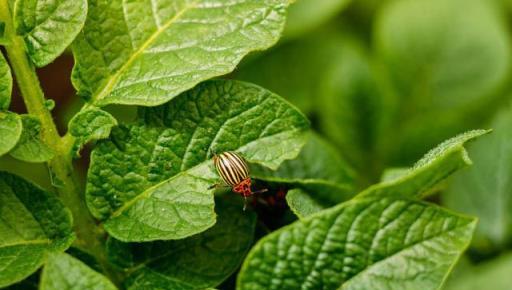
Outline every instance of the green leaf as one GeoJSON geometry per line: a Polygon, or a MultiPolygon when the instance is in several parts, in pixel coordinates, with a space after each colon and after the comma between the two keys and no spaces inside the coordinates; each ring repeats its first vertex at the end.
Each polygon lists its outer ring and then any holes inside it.
{"type": "Polygon", "coordinates": [[[343,38],[340,37],[339,31],[332,29],[322,29],[303,38],[285,43],[276,47],[242,66],[242,67],[234,73],[236,78],[248,81],[259,85],[273,91],[289,100],[306,114],[311,114],[317,105],[314,101],[318,96],[324,73],[332,64],[334,59],[338,58],[340,45],[343,45],[343,38]]]}
{"type": "Polygon", "coordinates": [[[70,45],[84,25],[87,13],[87,0],[16,0],[14,11],[14,20],[17,33],[23,37],[25,42],[28,55],[34,64],[39,67],[45,66],[54,60],[70,45]]]}
{"type": "Polygon", "coordinates": [[[1,53],[0,54],[0,111],[8,109],[10,104],[11,99],[12,87],[12,77],[9,65],[1,53]]]}
{"type": "Polygon", "coordinates": [[[290,38],[299,36],[314,29],[332,18],[350,3],[352,0],[298,0],[290,6],[285,27],[283,34],[283,38],[290,38]]]}
{"type": "Polygon", "coordinates": [[[395,165],[403,165],[415,160],[426,150],[442,140],[459,132],[482,126],[482,120],[493,115],[493,103],[504,97],[502,92],[508,81],[511,59],[510,39],[507,24],[502,14],[491,1],[480,0],[472,1],[456,0],[452,1],[436,0],[427,1],[417,0],[387,1],[375,23],[374,41],[378,55],[388,69],[390,77],[400,99],[400,106],[396,122],[387,138],[394,140],[394,149],[389,155],[395,165]]]}
{"type": "Polygon", "coordinates": [[[10,155],[17,159],[28,162],[44,162],[49,160],[54,157],[54,152],[42,141],[41,130],[41,124],[38,118],[30,115],[22,115],[21,120],[23,124],[23,130],[16,146],[10,151],[10,155]]]}
{"type": "Polygon", "coordinates": [[[310,215],[318,212],[324,209],[325,207],[317,201],[308,193],[300,189],[293,189],[288,191],[286,195],[286,200],[290,208],[296,216],[302,219],[310,215]]]}
{"type": "Polygon", "coordinates": [[[68,128],[71,136],[75,137],[75,144],[73,145],[72,154],[77,156],[82,146],[89,142],[106,138],[110,135],[112,127],[116,126],[117,122],[115,118],[107,112],[97,108],[89,108],[79,112],[70,120],[68,128]]]}
{"type": "Polygon", "coordinates": [[[491,126],[495,130],[492,134],[483,140],[475,142],[469,149],[475,165],[455,176],[451,185],[443,199],[447,206],[478,217],[479,221],[473,245],[481,250],[491,250],[495,248],[503,248],[509,245],[512,240],[512,110],[508,108],[497,115],[491,126]]]}
{"type": "Polygon", "coordinates": [[[161,1],[157,2],[143,1],[124,2],[120,0],[90,0],[89,5],[89,14],[84,29],[73,46],[76,64],[73,73],[73,82],[81,95],[88,97],[93,104],[100,106],[108,104],[133,104],[150,106],[165,103],[180,93],[191,88],[201,81],[230,72],[249,51],[266,49],[277,41],[283,28],[288,0],[245,0],[233,2],[204,0],[161,1]]]}
{"type": "Polygon", "coordinates": [[[314,198],[324,205],[332,205],[347,200],[355,193],[354,182],[354,172],[339,155],[337,151],[328,143],[315,133],[309,137],[308,141],[297,158],[283,162],[279,168],[275,171],[261,166],[251,166],[251,175],[255,178],[302,188],[309,193],[314,194],[314,198]]]}
{"type": "Polygon", "coordinates": [[[449,280],[444,290],[479,290],[483,289],[502,290],[510,290],[510,269],[512,269],[512,256],[510,253],[501,256],[490,261],[474,266],[469,269],[462,275],[454,279],[449,280]]]}
{"type": "Polygon", "coordinates": [[[0,111],[0,156],[4,155],[12,149],[17,144],[19,139],[22,134],[22,120],[18,114],[10,112],[5,111],[0,111]]]}
{"type": "Polygon", "coordinates": [[[103,290],[116,290],[117,288],[106,277],[90,268],[84,263],[65,253],[57,253],[49,255],[48,260],[43,270],[39,290],[82,290],[86,289],[103,290]]]}
{"type": "Polygon", "coordinates": [[[218,221],[212,228],[198,235],[177,241],[157,242],[138,244],[125,244],[111,239],[108,244],[109,254],[114,263],[122,267],[125,272],[132,272],[124,284],[128,290],[156,289],[166,289],[173,290],[179,287],[186,289],[200,289],[217,286],[233,273],[240,265],[252,243],[256,220],[256,215],[248,211],[242,211],[242,203],[229,201],[225,198],[217,200],[218,221]]]}
{"type": "Polygon", "coordinates": [[[369,52],[365,50],[364,46],[352,37],[344,36],[343,43],[338,49],[338,56],[331,59],[331,64],[319,82],[320,89],[318,93],[320,100],[317,104],[320,128],[323,134],[337,146],[349,162],[369,180],[373,179],[381,166],[383,151],[390,139],[385,135],[389,129],[390,117],[392,111],[393,97],[386,89],[386,83],[381,79],[380,72],[372,61],[369,52]]]}
{"type": "Polygon", "coordinates": [[[113,129],[109,141],[100,141],[92,153],[86,192],[87,203],[94,216],[104,221],[105,229],[114,237],[123,241],[146,241],[158,239],[179,239],[204,231],[215,223],[213,191],[206,188],[220,180],[210,159],[211,152],[236,151],[242,154],[249,162],[258,163],[275,169],[285,160],[296,157],[304,143],[309,123],[302,114],[280,97],[255,85],[234,81],[215,80],[203,83],[162,106],[151,108],[141,108],[139,121],[131,125],[121,125],[113,129]]]}
{"type": "Polygon", "coordinates": [[[0,172],[0,287],[6,286],[22,280],[37,270],[44,262],[48,253],[65,251],[70,245],[75,237],[71,227],[71,214],[53,194],[49,193],[17,176],[4,172],[0,172]]]}
{"type": "Polygon", "coordinates": [[[430,189],[451,175],[458,170],[472,164],[464,147],[464,143],[490,132],[490,130],[474,130],[459,135],[443,142],[435,148],[431,150],[411,168],[406,172],[402,171],[400,175],[396,178],[376,184],[359,193],[358,196],[365,196],[376,195],[380,196],[391,195],[395,195],[413,197],[423,197],[428,194],[430,189]]]}
{"type": "Polygon", "coordinates": [[[460,216],[428,203],[401,198],[378,197],[376,198],[356,199],[312,215],[283,228],[263,238],[254,246],[244,263],[238,278],[238,290],[274,289],[291,290],[301,289],[386,290],[414,289],[431,290],[438,289],[461,254],[469,244],[476,222],[474,218],[460,216]]]}

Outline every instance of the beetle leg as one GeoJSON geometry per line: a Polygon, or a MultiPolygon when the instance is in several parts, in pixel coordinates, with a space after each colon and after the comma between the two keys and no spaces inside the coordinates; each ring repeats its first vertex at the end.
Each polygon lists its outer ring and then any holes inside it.
{"type": "Polygon", "coordinates": [[[267,189],[263,189],[259,190],[251,193],[253,194],[257,194],[261,193],[266,192],[269,190],[267,189]]]}
{"type": "Polygon", "coordinates": [[[215,188],[226,188],[230,187],[229,185],[225,185],[217,183],[215,184],[213,184],[208,187],[208,190],[215,188]]]}

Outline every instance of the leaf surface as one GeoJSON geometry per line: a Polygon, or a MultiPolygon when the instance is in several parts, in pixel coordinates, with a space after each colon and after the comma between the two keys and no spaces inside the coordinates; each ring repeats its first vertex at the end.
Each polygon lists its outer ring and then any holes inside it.
{"type": "Polygon", "coordinates": [[[456,175],[445,195],[443,195],[443,200],[448,207],[479,217],[479,222],[473,243],[476,248],[487,251],[506,247],[512,240],[512,110],[508,108],[499,113],[491,125],[494,131],[488,137],[477,141],[469,147],[469,152],[474,162],[474,166],[456,175]]]}
{"type": "Polygon", "coordinates": [[[489,130],[474,130],[459,135],[447,140],[428,152],[425,156],[415,163],[413,167],[406,171],[402,169],[398,177],[371,186],[357,195],[359,196],[380,195],[397,195],[413,197],[415,196],[420,197],[427,195],[434,186],[444,180],[458,170],[472,164],[464,147],[465,143],[480,136],[490,132],[489,130]]]}
{"type": "Polygon", "coordinates": [[[87,0],[19,0],[15,1],[14,18],[17,33],[23,37],[26,45],[28,55],[36,66],[41,67],[50,63],[58,57],[72,42],[84,25],[87,13],[87,0]]]}
{"type": "Polygon", "coordinates": [[[71,214],[54,195],[43,190],[17,176],[4,172],[0,172],[0,288],[22,280],[37,270],[45,260],[48,253],[64,251],[70,245],[74,238],[74,234],[71,228],[71,214]]]}
{"type": "Polygon", "coordinates": [[[300,189],[293,189],[288,191],[286,195],[286,201],[290,208],[296,216],[302,219],[310,215],[325,209],[325,207],[317,201],[308,193],[300,189]]]}
{"type": "Polygon", "coordinates": [[[409,199],[385,197],[353,200],[310,216],[283,228],[263,238],[254,246],[244,263],[238,278],[237,289],[244,290],[300,289],[385,290],[406,290],[411,289],[434,290],[440,287],[451,268],[468,245],[476,223],[475,219],[457,215],[431,204],[409,199]]]}
{"type": "Polygon", "coordinates": [[[11,150],[18,142],[22,133],[22,120],[18,114],[6,111],[0,111],[0,136],[2,136],[0,139],[0,156],[5,154],[11,150]]]}
{"type": "Polygon", "coordinates": [[[47,262],[44,267],[42,274],[39,290],[115,290],[117,289],[108,278],[90,268],[85,264],[79,260],[65,253],[55,253],[50,255],[47,262]]]}
{"type": "Polygon", "coordinates": [[[16,146],[10,151],[10,155],[17,159],[28,162],[44,162],[50,160],[54,155],[53,150],[44,143],[42,139],[40,122],[38,118],[30,115],[22,115],[21,119],[23,126],[23,130],[16,146]]]}
{"type": "Polygon", "coordinates": [[[248,52],[267,48],[276,42],[284,25],[287,0],[266,0],[214,1],[210,0],[150,1],[93,0],[89,2],[89,15],[84,28],[73,47],[76,63],[73,73],[73,82],[80,95],[88,97],[93,104],[100,106],[108,104],[131,104],[152,106],[164,103],[184,91],[191,88],[201,81],[230,72],[248,52]]]}
{"type": "Polygon", "coordinates": [[[299,155],[295,159],[284,161],[277,170],[273,170],[260,166],[251,166],[251,175],[258,179],[302,188],[309,193],[313,194],[314,198],[325,205],[332,205],[348,199],[355,193],[354,182],[354,173],[350,167],[339,155],[335,148],[316,134],[311,134],[306,144],[299,155]]]}
{"type": "Polygon", "coordinates": [[[0,54],[0,111],[8,109],[10,104],[11,99],[12,87],[12,77],[10,68],[7,62],[3,56],[3,54],[0,54]]]}
{"type": "Polygon", "coordinates": [[[106,138],[110,135],[112,127],[116,126],[117,122],[115,118],[107,112],[97,108],[88,108],[77,113],[70,121],[68,126],[70,135],[75,137],[75,144],[73,145],[72,154],[77,156],[82,146],[89,142],[106,138]]]}
{"type": "Polygon", "coordinates": [[[215,226],[200,234],[183,240],[137,244],[126,244],[113,240],[109,241],[108,250],[113,262],[123,267],[126,272],[131,272],[125,284],[128,290],[157,289],[176,290],[174,283],[185,289],[202,289],[219,285],[238,268],[252,243],[255,228],[256,218],[254,213],[247,211],[243,212],[241,202],[228,201],[225,197],[217,199],[216,207],[218,214],[218,220],[215,226]]]}
{"type": "Polygon", "coordinates": [[[100,141],[92,153],[86,192],[87,203],[94,216],[104,221],[106,230],[117,239],[124,241],[146,241],[158,239],[180,239],[205,230],[215,223],[213,192],[206,188],[219,181],[211,160],[211,152],[237,151],[249,162],[258,163],[275,169],[285,160],[296,157],[306,140],[305,133],[310,124],[301,113],[280,97],[255,85],[234,81],[215,80],[206,82],[159,107],[141,109],[138,122],[131,125],[121,125],[113,130],[108,141],[100,141]]]}

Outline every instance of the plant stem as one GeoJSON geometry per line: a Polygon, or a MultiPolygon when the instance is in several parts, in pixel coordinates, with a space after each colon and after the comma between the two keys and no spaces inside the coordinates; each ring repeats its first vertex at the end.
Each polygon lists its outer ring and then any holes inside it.
{"type": "Polygon", "coordinates": [[[103,244],[104,233],[97,225],[94,219],[90,214],[85,204],[80,184],[73,168],[72,157],[69,149],[74,140],[69,140],[70,135],[65,139],[61,138],[57,130],[51,113],[45,105],[45,98],[34,67],[27,55],[23,38],[16,35],[11,14],[7,0],[0,0],[0,18],[5,24],[5,35],[9,42],[5,49],[26,107],[30,114],[38,117],[41,123],[42,135],[43,142],[53,150],[55,154],[54,158],[48,162],[50,172],[63,183],[57,190],[62,201],[71,211],[73,216],[75,232],[77,237],[74,245],[95,256],[98,261],[108,271],[103,244]]]}

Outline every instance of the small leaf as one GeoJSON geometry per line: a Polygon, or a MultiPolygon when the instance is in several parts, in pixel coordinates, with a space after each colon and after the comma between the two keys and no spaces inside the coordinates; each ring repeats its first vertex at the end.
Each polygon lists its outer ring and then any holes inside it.
{"type": "Polygon", "coordinates": [[[285,27],[283,34],[283,38],[291,38],[299,36],[314,29],[332,18],[337,14],[351,2],[351,0],[299,0],[290,6],[285,27]]]}
{"type": "Polygon", "coordinates": [[[309,137],[308,141],[297,158],[283,162],[279,168],[274,171],[261,166],[251,166],[251,175],[256,178],[262,180],[295,186],[302,188],[307,192],[313,194],[313,198],[322,204],[327,205],[333,205],[346,200],[353,196],[355,192],[354,183],[354,172],[339,155],[335,149],[318,135],[313,134],[309,137]]]}
{"type": "Polygon", "coordinates": [[[218,222],[212,228],[198,235],[177,241],[157,242],[138,244],[125,244],[111,239],[108,244],[109,254],[114,263],[125,267],[124,272],[131,272],[125,284],[127,289],[131,290],[154,289],[165,289],[172,290],[177,289],[177,285],[173,285],[168,281],[172,281],[184,289],[200,289],[217,286],[233,273],[240,265],[244,257],[252,244],[256,221],[256,217],[254,213],[242,211],[242,204],[228,201],[224,199],[217,199],[218,222]]]}
{"type": "Polygon", "coordinates": [[[39,119],[30,115],[22,115],[21,118],[23,125],[23,130],[20,139],[14,148],[10,151],[10,155],[17,159],[28,162],[44,162],[49,160],[54,157],[54,152],[43,141],[41,135],[41,125],[39,119]]]}
{"type": "Polygon", "coordinates": [[[18,142],[22,133],[22,120],[19,115],[11,112],[4,111],[0,111],[0,156],[4,155],[12,149],[18,142]]]}
{"type": "Polygon", "coordinates": [[[106,277],[90,268],[84,263],[65,253],[55,253],[50,255],[46,264],[43,270],[40,285],[40,290],[83,290],[87,289],[102,290],[116,290],[117,288],[106,277]]]}
{"type": "Polygon", "coordinates": [[[443,199],[447,206],[478,217],[479,223],[475,233],[474,246],[483,251],[491,251],[495,249],[506,248],[512,240],[512,119],[512,109],[508,108],[497,115],[491,126],[495,131],[483,140],[475,142],[469,149],[475,165],[455,176],[452,183],[443,199]]]}
{"type": "Polygon", "coordinates": [[[132,125],[121,125],[113,129],[109,141],[100,141],[92,153],[86,191],[86,200],[93,215],[105,222],[105,229],[114,237],[123,241],[148,241],[158,239],[179,239],[204,231],[215,223],[213,192],[207,188],[220,180],[210,159],[209,152],[238,151],[250,162],[257,163],[276,169],[284,160],[296,157],[305,142],[305,133],[310,124],[301,113],[281,98],[255,85],[234,81],[215,80],[207,82],[161,106],[153,108],[141,108],[139,121],[132,125]]]}
{"type": "Polygon", "coordinates": [[[117,122],[115,118],[107,112],[97,108],[87,108],[89,109],[82,110],[71,119],[69,125],[69,132],[75,139],[72,155],[77,155],[83,145],[89,142],[106,138],[110,135],[112,127],[116,126],[117,122]]]}
{"type": "Polygon", "coordinates": [[[421,197],[428,193],[431,188],[458,170],[472,164],[464,147],[464,143],[490,132],[489,130],[473,130],[447,140],[430,151],[411,168],[406,172],[402,172],[399,177],[391,180],[376,184],[359,193],[358,196],[381,195],[398,195],[412,197],[414,196],[421,197]]]}
{"type": "Polygon", "coordinates": [[[312,214],[320,211],[326,208],[319,203],[308,193],[300,189],[294,189],[287,192],[286,196],[286,200],[290,208],[296,216],[302,219],[312,214]]]}
{"type": "Polygon", "coordinates": [[[10,104],[11,99],[12,87],[12,77],[10,68],[7,62],[0,52],[0,111],[8,109],[10,104]]]}
{"type": "Polygon", "coordinates": [[[26,45],[28,55],[36,66],[42,67],[50,63],[58,57],[72,42],[84,25],[87,13],[87,0],[15,0],[14,19],[17,33],[23,37],[26,45]]]}
{"type": "Polygon", "coordinates": [[[349,290],[407,290],[411,289],[438,290],[451,269],[469,243],[476,223],[475,219],[457,215],[431,204],[418,201],[400,198],[376,198],[356,199],[312,215],[283,228],[263,238],[254,246],[244,263],[238,277],[237,290],[265,290],[269,289],[294,290],[338,289],[349,290]]]}
{"type": "Polygon", "coordinates": [[[60,252],[69,247],[75,237],[71,227],[71,214],[54,195],[43,190],[17,176],[4,172],[0,172],[0,288],[22,280],[37,270],[42,264],[49,252],[60,252]]]}
{"type": "Polygon", "coordinates": [[[232,2],[204,0],[167,1],[152,2],[148,1],[92,0],[89,3],[89,14],[84,29],[73,46],[76,63],[73,72],[73,82],[80,95],[90,97],[90,101],[97,106],[112,104],[131,104],[153,106],[167,102],[180,93],[193,87],[201,81],[230,72],[249,51],[266,49],[277,41],[284,25],[288,0],[244,0],[232,2]]]}

